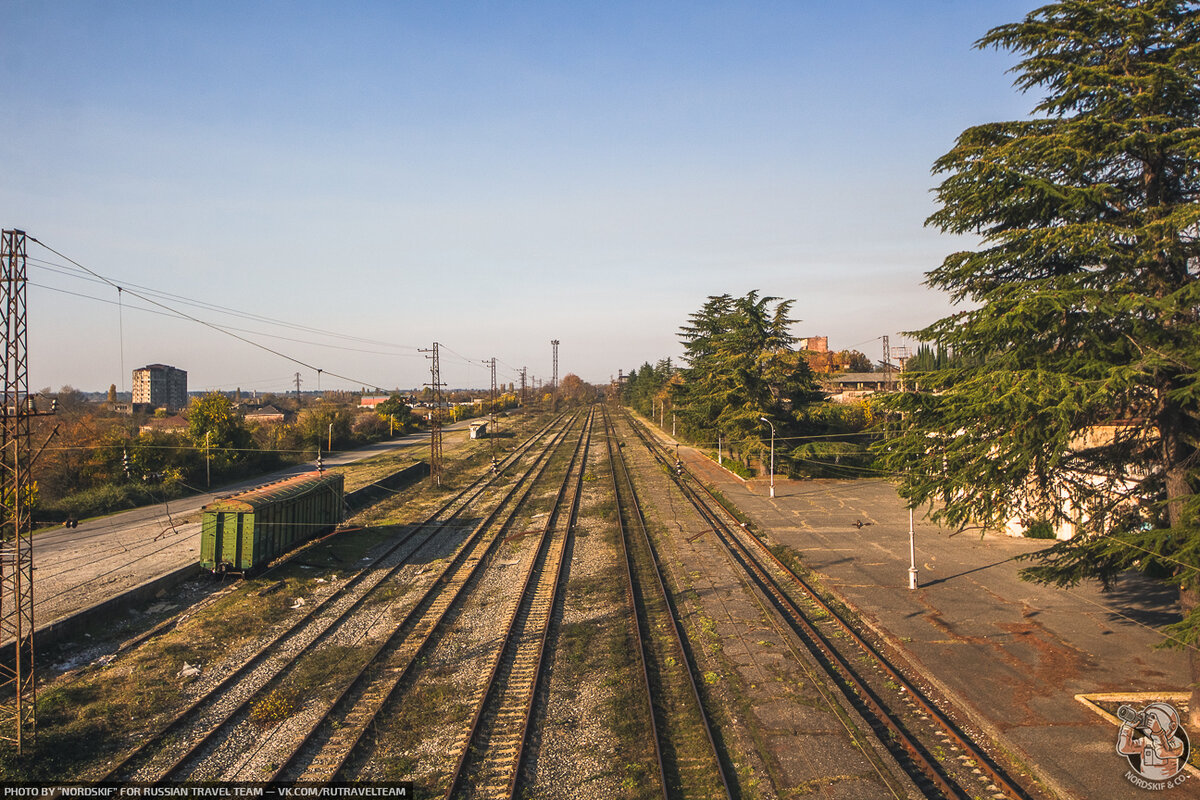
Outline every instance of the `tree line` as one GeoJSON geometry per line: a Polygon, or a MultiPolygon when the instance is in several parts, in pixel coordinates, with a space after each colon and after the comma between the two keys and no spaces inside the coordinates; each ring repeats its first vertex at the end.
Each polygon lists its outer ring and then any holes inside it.
{"type": "Polygon", "coordinates": [[[40,393],[58,400],[57,414],[35,420],[34,440],[45,443],[33,465],[37,520],[57,522],[175,498],[219,484],[310,460],[319,449],[354,447],[413,430],[419,423],[403,397],[396,394],[372,411],[363,412],[350,403],[322,399],[304,404],[290,396],[268,395],[261,401],[286,413],[291,421],[279,423],[249,422],[230,396],[217,392],[193,399],[180,421],[163,413],[130,415],[114,412],[109,404],[92,403],[73,387],[65,386],[57,394],[47,389],[40,393]]]}

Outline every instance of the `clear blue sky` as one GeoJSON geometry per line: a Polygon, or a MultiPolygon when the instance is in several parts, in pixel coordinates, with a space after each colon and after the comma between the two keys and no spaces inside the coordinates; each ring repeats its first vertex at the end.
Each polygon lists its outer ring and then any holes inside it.
{"type": "MultiPolygon", "coordinates": [[[[680,351],[675,332],[708,295],[753,290],[796,300],[797,335],[827,335],[831,346],[881,355],[880,337],[923,326],[950,310],[945,298],[922,287],[923,275],[951,251],[970,245],[922,227],[933,206],[931,164],[967,125],[1024,116],[1034,101],[1011,88],[1013,56],[971,47],[990,27],[1022,18],[1037,2],[703,2],[59,2],[0,0],[4,23],[0,78],[8,102],[0,151],[0,227],[18,228],[112,281],[269,318],[253,321],[172,300],[159,300],[323,370],[322,388],[412,387],[430,379],[420,348],[444,342],[443,378],[450,386],[487,385],[482,359],[498,357],[501,381],[513,381],[515,366],[548,381],[552,338],[560,339],[560,370],[594,382],[680,351]],[[282,321],[341,334],[335,339],[278,324],[282,321]]],[[[310,390],[317,373],[200,325],[145,312],[145,303],[105,285],[55,271],[63,259],[31,243],[29,314],[31,384],[129,388],[131,369],[158,361],[189,371],[189,387],[285,390],[298,370],[310,390]]]]}

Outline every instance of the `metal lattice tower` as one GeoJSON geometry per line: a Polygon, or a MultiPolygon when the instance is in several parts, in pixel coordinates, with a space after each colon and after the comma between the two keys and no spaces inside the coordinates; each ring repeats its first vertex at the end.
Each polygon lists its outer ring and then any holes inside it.
{"type": "Polygon", "coordinates": [[[443,466],[442,451],[442,384],[440,380],[439,343],[434,342],[431,350],[420,350],[430,354],[432,383],[426,385],[432,387],[434,404],[430,416],[431,443],[430,448],[430,471],[431,481],[437,486],[441,486],[443,466]]]}
{"type": "Polygon", "coordinates": [[[523,407],[526,405],[527,370],[527,367],[522,367],[520,372],[521,378],[520,403],[523,407]]]}
{"type": "Polygon", "coordinates": [[[552,392],[557,393],[558,385],[558,348],[560,343],[559,340],[551,340],[553,352],[552,392]]]}
{"type": "Polygon", "coordinates": [[[2,423],[0,434],[0,465],[3,477],[3,493],[0,505],[0,644],[11,653],[0,654],[0,738],[15,742],[19,754],[22,750],[24,740],[34,727],[35,688],[33,636],[34,631],[32,582],[33,578],[31,501],[32,487],[30,472],[31,462],[30,419],[35,413],[28,390],[26,280],[26,234],[22,231],[5,229],[0,250],[3,271],[0,280],[4,309],[3,338],[5,351],[2,423]]]}

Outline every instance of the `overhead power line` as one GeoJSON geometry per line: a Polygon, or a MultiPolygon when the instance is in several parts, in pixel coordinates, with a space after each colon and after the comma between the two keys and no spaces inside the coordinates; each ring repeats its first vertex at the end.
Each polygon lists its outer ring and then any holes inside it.
{"type": "MultiPolygon", "coordinates": [[[[411,353],[398,353],[364,349],[301,339],[231,326],[221,326],[226,331],[231,331],[296,343],[344,351],[393,357],[421,358],[415,350],[411,353]]],[[[110,305],[116,305],[125,309],[132,308],[140,312],[171,318],[178,318],[177,314],[150,308],[123,305],[119,302],[30,281],[29,285],[38,288],[91,300],[110,305]]],[[[124,293],[129,293],[128,289],[121,288],[124,293]]]]}
{"type": "MultiPolygon", "coordinates": [[[[128,282],[120,281],[118,285],[127,291],[131,288],[140,290],[147,295],[230,316],[258,321],[303,332],[313,333],[338,339],[415,352],[419,348],[411,345],[403,345],[337,332],[279,319],[190,298],[128,282]]],[[[64,265],[42,259],[30,258],[33,265],[39,269],[98,284],[111,286],[116,280],[97,277],[85,268],[72,269],[64,265]]],[[[92,298],[102,302],[111,302],[102,298],[92,298]]],[[[81,297],[93,297],[80,294],[81,297]]]]}
{"type": "Polygon", "coordinates": [[[32,236],[27,236],[28,240],[36,243],[112,288],[158,307],[178,317],[189,320],[295,364],[316,371],[320,371],[337,378],[361,385],[382,386],[387,382],[366,381],[323,369],[290,355],[247,338],[233,331],[186,313],[136,291],[131,290],[120,285],[74,260],[32,236]]]}

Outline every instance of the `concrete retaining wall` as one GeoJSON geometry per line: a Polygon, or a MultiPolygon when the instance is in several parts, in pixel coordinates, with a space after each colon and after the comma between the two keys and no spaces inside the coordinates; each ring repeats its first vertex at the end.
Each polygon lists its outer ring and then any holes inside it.
{"type": "Polygon", "coordinates": [[[202,573],[199,563],[192,563],[150,580],[107,599],[96,605],[36,628],[34,635],[34,645],[38,652],[50,648],[94,628],[103,628],[108,620],[126,611],[129,607],[155,599],[161,593],[170,591],[181,583],[202,573]]]}
{"type": "Polygon", "coordinates": [[[430,465],[426,462],[419,462],[385,477],[369,485],[345,494],[345,502],[350,511],[357,511],[393,493],[414,483],[430,474],[430,465]]]}

